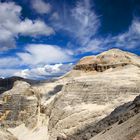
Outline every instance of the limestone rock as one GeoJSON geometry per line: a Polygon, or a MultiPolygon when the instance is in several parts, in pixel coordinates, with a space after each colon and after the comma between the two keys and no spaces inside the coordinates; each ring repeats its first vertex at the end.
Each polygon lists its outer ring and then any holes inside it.
{"type": "Polygon", "coordinates": [[[138,56],[131,53],[125,52],[118,49],[113,49],[108,51],[107,51],[95,56],[90,56],[82,58],[74,68],[75,70],[92,71],[102,72],[108,69],[112,68],[121,67],[127,65],[131,65],[129,64],[140,66],[140,58],[138,56]]]}
{"type": "Polygon", "coordinates": [[[12,134],[7,131],[5,131],[1,129],[0,130],[0,140],[17,140],[17,138],[15,138],[12,134]]]}
{"type": "Polygon", "coordinates": [[[140,102],[140,96],[138,96],[133,102],[129,102],[116,108],[112,113],[98,122],[97,123],[93,123],[86,127],[81,132],[77,133],[76,133],[72,136],[67,137],[65,140],[88,140],[92,137],[94,137],[90,140],[105,140],[105,139],[109,140],[113,139],[114,140],[132,140],[132,138],[138,134],[139,134],[140,130],[140,126],[139,124],[140,118],[139,120],[140,112],[140,105],[139,100],[140,102]]]}
{"type": "MultiPolygon", "coordinates": [[[[140,80],[140,68],[139,66],[140,62],[140,58],[133,54],[116,49],[113,49],[106,52],[100,54],[96,56],[92,56],[83,58],[70,73],[67,74],[59,81],[68,80],[64,85],[62,91],[58,94],[52,98],[51,102],[46,108],[46,113],[50,118],[48,127],[50,135],[50,140],[54,140],[58,138],[64,137],[64,138],[70,135],[77,134],[81,135],[81,132],[91,124],[95,124],[101,120],[105,117],[118,106],[122,104],[133,100],[140,92],[140,86],[139,88],[140,80]],[[100,66],[102,73],[98,73],[97,68],[95,73],[90,71],[95,71],[94,65],[100,66]],[[85,65],[87,66],[85,70],[85,65]],[[88,66],[92,66],[89,68],[88,66]]],[[[91,133],[86,133],[88,139],[92,137],[91,133]]]]}
{"type": "MultiPolygon", "coordinates": [[[[108,71],[101,73],[88,76],[78,77],[70,81],[65,85],[63,86],[63,90],[52,100],[52,105],[47,107],[46,111],[48,116],[48,110],[50,110],[49,115],[50,116],[49,125],[50,140],[54,140],[58,137],[66,137],[69,135],[78,134],[80,135],[83,130],[92,124],[95,124],[106,116],[118,106],[122,104],[133,100],[140,92],[140,86],[139,88],[140,80],[140,68],[136,66],[130,65],[124,67],[120,69],[117,69],[113,71],[108,71]]],[[[86,133],[87,137],[91,138],[90,134],[86,133]]]]}
{"type": "Polygon", "coordinates": [[[115,114],[113,113],[108,117],[112,117],[112,119],[118,116],[119,116],[118,119],[117,123],[116,123],[105,129],[90,140],[93,140],[125,140],[139,140],[140,136],[140,104],[140,96],[139,96],[131,103],[129,103],[129,107],[127,106],[128,107],[121,106],[121,109],[118,108],[119,109],[115,110],[115,114]],[[120,110],[124,107],[125,110],[122,111],[120,110]],[[121,113],[119,112],[121,111],[121,113]]]}
{"type": "Polygon", "coordinates": [[[0,94],[8,90],[9,90],[13,87],[14,83],[14,82],[19,81],[24,81],[31,84],[37,84],[39,81],[28,79],[20,78],[22,77],[12,76],[14,77],[4,78],[0,78],[0,94]]]}
{"type": "Polygon", "coordinates": [[[2,94],[0,98],[0,118],[1,126],[8,127],[14,127],[23,123],[23,122],[28,124],[28,121],[32,121],[32,125],[34,121],[35,123],[36,117],[37,108],[38,104],[38,100],[36,96],[34,95],[34,91],[33,91],[28,83],[20,81],[16,81],[14,84],[14,87],[10,90],[2,94]]]}

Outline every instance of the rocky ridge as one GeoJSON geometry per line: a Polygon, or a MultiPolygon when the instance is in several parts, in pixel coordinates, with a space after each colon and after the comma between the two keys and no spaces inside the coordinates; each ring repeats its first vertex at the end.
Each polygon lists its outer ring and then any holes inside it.
{"type": "Polygon", "coordinates": [[[122,51],[118,49],[113,49],[108,51],[107,51],[100,54],[96,56],[91,56],[82,58],[79,62],[74,68],[75,70],[92,71],[102,72],[108,69],[113,68],[119,67],[132,64],[132,65],[136,65],[136,66],[140,67],[140,62],[137,60],[139,59],[138,56],[134,55],[134,54],[122,51]]]}
{"type": "Polygon", "coordinates": [[[21,78],[23,77],[12,76],[14,77],[4,78],[0,78],[0,94],[8,90],[12,89],[13,86],[15,81],[24,81],[32,85],[33,84],[37,84],[40,82],[38,81],[29,79],[21,78]]]}

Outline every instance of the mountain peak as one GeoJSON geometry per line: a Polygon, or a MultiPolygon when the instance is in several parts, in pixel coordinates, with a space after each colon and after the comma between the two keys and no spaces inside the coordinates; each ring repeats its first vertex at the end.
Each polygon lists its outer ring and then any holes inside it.
{"type": "Polygon", "coordinates": [[[74,68],[76,70],[80,70],[92,71],[94,70],[103,72],[101,71],[103,71],[110,68],[115,68],[119,66],[132,65],[140,66],[140,57],[132,53],[120,50],[121,49],[110,49],[110,50],[103,52],[95,56],[88,56],[81,59],[74,68]]]}

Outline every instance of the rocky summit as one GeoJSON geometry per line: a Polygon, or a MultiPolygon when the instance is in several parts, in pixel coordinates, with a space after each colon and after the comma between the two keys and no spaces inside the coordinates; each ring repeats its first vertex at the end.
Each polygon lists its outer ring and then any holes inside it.
{"type": "Polygon", "coordinates": [[[50,82],[31,85],[23,81],[16,81],[13,86],[13,88],[5,92],[0,95],[0,123],[1,127],[0,134],[0,140],[76,140],[139,140],[140,138],[140,91],[140,57],[131,53],[116,49],[112,49],[95,56],[90,56],[82,58],[74,67],[71,71],[54,81],[50,82]]]}

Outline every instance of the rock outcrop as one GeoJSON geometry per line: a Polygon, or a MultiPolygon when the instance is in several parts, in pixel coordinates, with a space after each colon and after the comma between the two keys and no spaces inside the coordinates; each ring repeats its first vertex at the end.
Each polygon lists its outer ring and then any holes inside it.
{"type": "Polygon", "coordinates": [[[14,82],[18,80],[19,81],[23,81],[24,79],[25,78],[17,77],[12,77],[8,78],[0,78],[0,94],[6,91],[11,89],[13,87],[14,83],[14,82]]]}
{"type": "Polygon", "coordinates": [[[0,96],[0,123],[2,127],[14,127],[19,125],[23,123],[23,122],[28,124],[29,119],[32,123],[33,125],[33,122],[36,122],[36,115],[38,108],[37,109],[38,104],[38,100],[34,92],[31,88],[31,87],[28,83],[21,81],[16,81],[13,88],[10,90],[4,93],[0,96]]]}
{"type": "Polygon", "coordinates": [[[137,57],[139,56],[134,55],[134,54],[122,51],[118,49],[113,49],[111,50],[110,50],[106,52],[104,52],[96,56],[93,56],[85,57],[82,59],[80,61],[74,68],[75,70],[92,71],[102,72],[108,69],[112,68],[123,67],[123,66],[132,64],[133,65],[140,66],[140,62],[136,60],[140,59],[137,57]]]}
{"type": "Polygon", "coordinates": [[[25,79],[21,77],[13,76],[14,77],[4,78],[0,78],[0,94],[6,91],[11,89],[13,87],[14,83],[14,82],[19,81],[24,81],[30,84],[36,84],[40,82],[38,81],[29,79],[25,79]]]}

